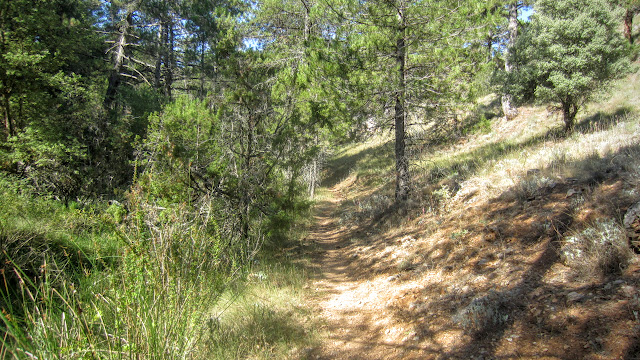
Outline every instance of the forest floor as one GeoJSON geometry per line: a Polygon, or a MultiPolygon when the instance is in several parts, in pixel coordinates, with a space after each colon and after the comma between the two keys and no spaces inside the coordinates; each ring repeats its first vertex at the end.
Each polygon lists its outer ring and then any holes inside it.
{"type": "Polygon", "coordinates": [[[405,344],[397,337],[408,330],[394,326],[392,313],[388,311],[387,304],[401,293],[403,288],[389,287],[385,278],[368,271],[366,267],[358,267],[354,260],[358,255],[350,251],[351,241],[351,230],[339,224],[336,215],[338,207],[343,199],[338,188],[332,188],[328,199],[324,200],[318,207],[316,218],[317,222],[308,239],[316,248],[312,262],[316,276],[312,285],[317,295],[313,302],[320,312],[328,342],[310,353],[310,358],[321,359],[380,359],[405,358],[413,352],[419,359],[423,354],[421,348],[405,344]]]}
{"type": "Polygon", "coordinates": [[[399,207],[393,204],[393,166],[391,141],[380,139],[339,152],[330,163],[324,187],[316,207],[316,222],[303,243],[311,257],[312,277],[307,301],[319,317],[321,340],[318,346],[306,349],[301,358],[319,359],[640,359],[640,261],[628,246],[621,224],[627,210],[640,200],[640,119],[637,108],[623,105],[636,102],[638,95],[637,73],[607,105],[591,106],[599,112],[585,113],[574,135],[566,138],[553,134],[560,121],[539,108],[524,108],[516,121],[495,120],[490,133],[464,137],[452,144],[436,144],[424,150],[425,165],[421,172],[414,171],[414,195],[409,203],[399,207]],[[615,249],[614,242],[624,245],[615,249]]]}

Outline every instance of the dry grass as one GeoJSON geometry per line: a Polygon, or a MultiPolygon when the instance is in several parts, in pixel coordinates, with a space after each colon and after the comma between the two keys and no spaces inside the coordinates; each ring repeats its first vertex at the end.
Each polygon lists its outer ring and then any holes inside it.
{"type": "MultiPolygon", "coordinates": [[[[640,312],[640,264],[618,232],[625,210],[640,198],[640,83],[636,73],[620,84],[611,98],[590,105],[579,115],[576,133],[566,138],[559,136],[562,120],[540,107],[523,108],[519,117],[512,121],[494,120],[490,133],[470,135],[448,144],[439,143],[421,148],[413,165],[413,198],[403,210],[375,200],[393,193],[393,168],[387,165],[361,173],[359,164],[350,166],[352,172],[332,183],[342,196],[339,211],[349,217],[343,221],[352,240],[344,255],[357,257],[351,267],[367,274],[366,281],[385,283],[384,316],[394,316],[396,320],[387,328],[401,327],[413,335],[409,337],[399,335],[394,339],[404,348],[422,349],[414,353],[407,350],[406,358],[467,358],[478,355],[491,358],[566,358],[565,354],[588,359],[632,358],[640,355],[638,316],[640,312]],[[379,176],[375,186],[367,186],[371,173],[379,176]]],[[[351,149],[347,156],[333,161],[345,164],[379,154],[386,158],[393,154],[390,146],[372,143],[351,149]]]]}

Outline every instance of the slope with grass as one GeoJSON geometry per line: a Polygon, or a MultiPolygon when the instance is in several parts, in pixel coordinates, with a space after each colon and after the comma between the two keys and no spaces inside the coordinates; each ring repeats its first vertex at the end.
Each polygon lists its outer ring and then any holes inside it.
{"type": "Polygon", "coordinates": [[[462,136],[452,141],[433,141],[415,150],[412,199],[400,207],[393,204],[392,140],[384,134],[336,153],[325,176],[325,189],[317,205],[317,223],[306,240],[314,249],[314,295],[309,298],[323,322],[321,344],[309,351],[308,358],[331,359],[490,359],[533,358],[556,359],[631,359],[640,358],[640,266],[637,256],[630,248],[621,223],[627,209],[640,199],[640,75],[636,73],[618,84],[610,99],[591,104],[579,115],[575,134],[561,138],[561,118],[541,107],[525,107],[515,120],[493,119],[490,132],[462,136]]]}

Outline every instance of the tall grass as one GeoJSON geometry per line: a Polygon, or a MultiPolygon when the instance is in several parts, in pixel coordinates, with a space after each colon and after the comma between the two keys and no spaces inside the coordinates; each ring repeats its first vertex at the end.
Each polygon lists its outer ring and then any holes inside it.
{"type": "Polygon", "coordinates": [[[290,301],[299,302],[302,284],[296,281],[282,283],[283,279],[301,279],[299,271],[281,266],[262,266],[265,278],[277,280],[259,281],[246,275],[251,273],[251,266],[228,239],[223,239],[213,216],[201,209],[182,205],[164,208],[130,199],[125,217],[116,209],[98,205],[82,208],[67,208],[50,199],[21,194],[15,188],[0,193],[0,242],[3,260],[0,271],[0,358],[13,359],[187,359],[242,358],[249,354],[266,358],[277,349],[280,354],[289,354],[292,347],[304,340],[306,332],[292,316],[299,312],[279,295],[282,291],[290,301]],[[258,295],[261,301],[249,300],[258,295]]]}

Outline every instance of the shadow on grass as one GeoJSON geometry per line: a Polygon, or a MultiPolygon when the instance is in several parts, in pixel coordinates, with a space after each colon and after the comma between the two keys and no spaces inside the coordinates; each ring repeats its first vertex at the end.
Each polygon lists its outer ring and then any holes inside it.
{"type": "Polygon", "coordinates": [[[576,124],[575,132],[586,134],[609,129],[616,125],[619,121],[630,114],[634,114],[634,110],[630,107],[621,107],[610,113],[599,111],[592,115],[585,118],[576,124]]]}
{"type": "Polygon", "coordinates": [[[257,355],[267,356],[277,350],[278,346],[289,349],[307,345],[308,333],[304,326],[292,319],[290,314],[284,311],[277,311],[268,306],[257,304],[245,306],[242,312],[228,317],[223,323],[211,319],[208,324],[208,336],[209,340],[205,342],[209,348],[208,354],[213,358],[220,359],[261,358],[257,355]]]}
{"type": "MultiPolygon", "coordinates": [[[[488,144],[457,156],[453,159],[444,159],[432,162],[424,167],[414,167],[412,172],[419,177],[423,175],[428,183],[435,183],[446,178],[452,177],[461,182],[476,174],[478,170],[484,167],[489,161],[502,159],[518,151],[525,150],[551,140],[559,139],[564,136],[563,127],[559,126],[541,134],[520,142],[505,141],[488,144]]],[[[623,107],[610,114],[598,113],[585,119],[577,125],[575,131],[579,133],[587,133],[606,130],[614,126],[623,117],[631,112],[630,108],[623,107]]]]}
{"type": "MultiPolygon", "coordinates": [[[[541,355],[540,348],[529,344],[550,340],[558,343],[543,355],[561,359],[570,359],[605,355],[619,350],[626,359],[639,359],[640,326],[629,330],[625,324],[633,322],[640,304],[631,305],[617,296],[613,280],[618,279],[623,284],[640,285],[638,277],[619,269],[607,270],[579,286],[574,282],[549,282],[547,275],[555,265],[561,262],[561,245],[567,231],[578,221],[578,213],[601,213],[616,219],[638,199],[622,193],[618,186],[624,181],[620,170],[605,177],[587,172],[573,182],[564,182],[542,189],[530,202],[509,195],[517,190],[518,184],[471,216],[486,216],[487,225],[468,228],[470,232],[481,233],[489,238],[487,248],[466,261],[477,262],[473,269],[475,274],[491,280],[499,269],[489,265],[479,265],[479,260],[504,250],[504,246],[514,248],[516,252],[535,252],[536,258],[531,262],[523,263],[521,257],[505,256],[499,267],[517,268],[524,267],[507,285],[496,291],[490,298],[497,303],[494,311],[483,312],[481,306],[472,307],[470,301],[457,299],[483,299],[481,293],[468,292],[457,294],[456,299],[449,299],[459,308],[449,311],[452,315],[467,306],[480,315],[482,321],[491,325],[473,328],[468,332],[471,336],[465,345],[441,355],[442,358],[462,359],[479,352],[494,358],[505,358],[541,355]],[[520,340],[523,345],[510,353],[504,344],[514,340],[506,335],[523,330],[532,337],[520,340]],[[566,194],[572,188],[586,189],[582,204],[566,194]],[[495,321],[491,318],[498,310],[506,321],[495,321]],[[488,235],[497,231],[500,241],[488,235]],[[601,197],[589,196],[598,191],[602,191],[601,197]],[[578,300],[571,300],[571,294],[577,294],[578,300]]],[[[640,144],[622,148],[618,152],[598,159],[591,158],[571,163],[578,168],[604,168],[613,164],[622,166],[640,156],[640,144]]],[[[441,263],[448,263],[464,269],[465,258],[454,257],[453,253],[438,251],[441,263]]],[[[432,336],[447,329],[435,329],[425,326],[423,333],[432,336]]]]}
{"type": "Polygon", "coordinates": [[[351,155],[340,156],[330,161],[327,167],[329,169],[322,182],[321,186],[330,188],[335,186],[349,176],[352,171],[356,169],[360,172],[372,172],[386,167],[393,163],[392,142],[386,142],[374,147],[368,148],[355,154],[351,155]]]}
{"type": "MultiPolygon", "coordinates": [[[[479,304],[489,304],[495,300],[495,308],[475,320],[480,326],[470,326],[466,343],[460,347],[446,352],[435,345],[421,350],[427,357],[465,359],[471,354],[482,354],[491,358],[509,358],[521,356],[547,356],[567,360],[592,356],[605,356],[613,351],[622,355],[624,359],[640,359],[640,325],[629,329],[626,324],[640,311],[640,305],[632,305],[615,294],[623,288],[612,283],[617,279],[640,287],[638,276],[625,272],[606,273],[585,283],[567,281],[550,283],[547,276],[557,264],[561,267],[561,244],[568,230],[593,220],[578,218],[578,212],[600,214],[619,219],[638,198],[622,194],[621,185],[628,181],[630,167],[640,155],[640,145],[632,145],[602,157],[594,155],[579,161],[567,162],[564,166],[581,169],[577,178],[562,181],[552,186],[543,185],[530,197],[516,196],[521,190],[521,184],[516,184],[484,207],[471,212],[468,216],[484,216],[485,223],[480,223],[474,218],[467,219],[469,226],[464,228],[470,234],[480,234],[487,239],[487,250],[480,249],[471,253],[455,250],[453,233],[450,241],[441,241],[443,247],[422,252],[420,257],[435,264],[448,264],[449,271],[456,271],[472,263],[475,276],[485,276],[490,282],[499,279],[498,267],[482,264],[483,257],[494,258],[497,253],[505,253],[505,247],[528,253],[531,261],[523,262],[521,257],[506,254],[500,266],[517,269],[508,284],[496,289],[490,294],[476,289],[453,293],[446,286],[431,284],[428,292],[433,293],[440,286],[441,297],[427,311],[447,314],[451,318],[460,314],[467,316],[475,300],[479,304]],[[522,329],[530,336],[518,341],[524,348],[505,353],[511,334],[522,329]],[[584,200],[567,195],[570,189],[580,189],[584,200]],[[541,346],[531,345],[535,342],[550,344],[550,350],[543,354],[541,346]],[[505,316],[502,321],[491,319],[494,313],[505,316]],[[578,302],[570,299],[573,292],[582,297],[578,302]],[[601,197],[589,196],[599,191],[601,197]]],[[[562,132],[560,127],[557,133],[553,131],[518,143],[501,143],[485,146],[455,159],[447,159],[442,174],[431,176],[436,180],[444,178],[451,172],[457,172],[460,178],[469,177],[489,160],[496,160],[558,136],[562,132]]],[[[367,238],[368,233],[388,222],[403,216],[401,209],[390,201],[384,211],[353,210],[361,199],[343,207],[345,213],[354,214],[357,226],[351,227],[349,236],[367,238]]],[[[443,334],[461,329],[453,322],[419,322],[417,332],[421,338],[435,339],[443,334]]],[[[624,108],[609,117],[585,120],[577,130],[586,133],[597,123],[597,130],[615,125],[617,118],[625,113],[624,108]]],[[[395,315],[414,323],[417,314],[406,309],[396,309],[395,315]]],[[[403,232],[403,236],[422,236],[416,229],[403,232]]],[[[554,163],[539,173],[553,172],[554,163]]],[[[371,196],[382,196],[381,189],[371,196]]],[[[384,242],[390,239],[380,238],[376,242],[384,242]]],[[[416,349],[409,344],[406,349],[416,349]]]]}

